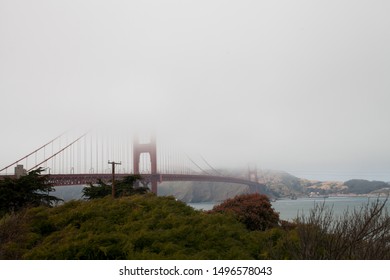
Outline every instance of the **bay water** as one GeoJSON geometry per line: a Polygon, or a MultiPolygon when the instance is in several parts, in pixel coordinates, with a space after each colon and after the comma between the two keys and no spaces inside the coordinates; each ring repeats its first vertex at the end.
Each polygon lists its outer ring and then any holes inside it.
{"type": "MultiPolygon", "coordinates": [[[[384,202],[385,198],[371,197],[353,196],[351,197],[333,197],[323,198],[325,197],[299,198],[294,200],[290,199],[282,199],[272,202],[272,206],[275,211],[279,213],[281,219],[291,221],[298,216],[304,215],[307,217],[316,204],[325,204],[325,207],[331,208],[335,216],[342,215],[347,209],[350,213],[354,209],[359,209],[362,207],[379,199],[384,202]]],[[[191,206],[196,209],[203,210],[210,210],[216,205],[220,203],[216,202],[206,202],[204,203],[187,203],[191,206]]],[[[386,203],[387,211],[390,212],[390,203],[388,200],[386,203]]]]}
{"type": "MultiPolygon", "coordinates": [[[[303,213],[306,217],[312,208],[313,209],[315,205],[325,203],[326,207],[332,208],[335,215],[342,215],[346,210],[353,211],[354,208],[359,209],[368,203],[376,201],[376,199],[385,200],[384,197],[350,196],[345,196],[343,197],[340,196],[336,197],[305,197],[294,199],[280,199],[272,202],[272,206],[275,211],[279,213],[281,219],[291,221],[299,215],[300,217],[303,213]]],[[[82,199],[82,190],[85,186],[68,186],[66,187],[57,187],[54,195],[67,201],[74,199],[82,199]]],[[[221,202],[203,202],[201,203],[186,203],[195,209],[204,210],[211,210],[216,205],[221,202]]],[[[386,206],[389,213],[390,211],[390,201],[387,201],[386,206]]]]}

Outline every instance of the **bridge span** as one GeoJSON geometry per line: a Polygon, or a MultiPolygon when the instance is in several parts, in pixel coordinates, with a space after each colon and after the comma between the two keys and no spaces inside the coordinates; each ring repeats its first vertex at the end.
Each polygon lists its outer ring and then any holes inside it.
{"type": "Polygon", "coordinates": [[[204,170],[193,160],[187,156],[187,165],[180,156],[169,149],[167,154],[163,146],[157,149],[155,137],[150,137],[148,142],[140,142],[140,138],[135,135],[132,142],[126,140],[124,143],[116,143],[117,139],[102,139],[86,133],[70,142],[66,137],[61,142],[62,134],[39,148],[10,164],[0,169],[0,179],[10,176],[22,176],[37,168],[43,168],[53,186],[85,185],[91,183],[95,183],[100,179],[105,182],[110,182],[114,173],[117,180],[132,174],[140,174],[142,178],[141,182],[150,185],[152,192],[157,193],[157,187],[160,182],[181,181],[218,182],[239,184],[248,186],[251,191],[266,192],[267,188],[264,184],[258,183],[257,172],[248,171],[248,179],[225,176],[215,169],[202,157],[209,169],[204,170]],[[14,166],[14,174],[7,172],[14,166]],[[193,171],[194,166],[202,172],[193,171]],[[111,163],[112,173],[108,167],[111,163]],[[58,143],[58,148],[54,149],[58,143]]]}
{"type": "MultiPolygon", "coordinates": [[[[226,183],[232,183],[246,185],[250,187],[253,186],[264,186],[266,185],[251,181],[240,178],[223,176],[210,175],[206,175],[200,174],[201,175],[187,174],[140,174],[141,178],[141,181],[149,183],[149,182],[156,181],[160,183],[162,182],[179,181],[219,182],[226,183]]],[[[112,174],[103,173],[103,174],[49,174],[49,182],[56,186],[81,185],[92,183],[96,183],[100,179],[104,182],[109,182],[112,178],[112,174]]],[[[114,175],[116,179],[122,179],[125,177],[134,174],[123,174],[119,173],[114,175]]]]}
{"type": "MultiPolygon", "coordinates": [[[[208,175],[200,174],[196,175],[192,174],[140,174],[142,183],[149,184],[152,182],[156,182],[160,183],[165,182],[180,182],[178,181],[207,182],[230,183],[245,185],[249,187],[249,192],[251,193],[258,192],[272,196],[265,184],[263,184],[240,178],[225,176],[208,175]]],[[[47,174],[50,183],[54,186],[62,186],[85,185],[97,183],[99,179],[106,183],[112,182],[112,174],[103,173],[101,174],[47,174]]],[[[120,180],[128,176],[135,174],[116,173],[114,178],[120,180]]],[[[14,178],[16,175],[0,175],[0,180],[6,177],[14,178]]]]}

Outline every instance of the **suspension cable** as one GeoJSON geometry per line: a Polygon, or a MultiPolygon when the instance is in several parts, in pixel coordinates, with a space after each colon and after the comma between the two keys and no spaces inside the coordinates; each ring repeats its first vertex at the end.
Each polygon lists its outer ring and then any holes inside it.
{"type": "Polygon", "coordinates": [[[36,168],[42,164],[46,162],[52,158],[59,154],[69,147],[71,146],[78,141],[87,135],[89,133],[86,133],[84,134],[60,150],[48,158],[36,165],[28,170],[29,171],[30,171],[36,168]]]}
{"type": "Polygon", "coordinates": [[[0,172],[5,170],[14,165],[25,159],[26,159],[33,154],[39,151],[44,148],[48,145],[53,143],[56,140],[66,133],[66,131],[64,132],[49,142],[37,149],[25,156],[11,164],[7,166],[0,170],[0,172]]]}
{"type": "Polygon", "coordinates": [[[210,174],[206,171],[204,170],[197,164],[187,155],[187,158],[197,167],[204,173],[208,175],[212,175],[210,174]]]}
{"type": "Polygon", "coordinates": [[[222,174],[209,164],[206,160],[201,154],[200,156],[205,163],[217,174],[221,176],[222,174]]]}

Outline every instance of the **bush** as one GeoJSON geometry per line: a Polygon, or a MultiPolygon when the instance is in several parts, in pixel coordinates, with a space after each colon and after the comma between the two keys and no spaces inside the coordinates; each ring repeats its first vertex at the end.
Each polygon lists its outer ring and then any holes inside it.
{"type": "Polygon", "coordinates": [[[269,199],[266,195],[256,193],[254,194],[246,194],[237,196],[231,199],[226,200],[222,204],[215,206],[209,213],[228,213],[232,214],[250,230],[262,230],[262,231],[278,226],[279,220],[279,214],[273,209],[269,199]]]}
{"type": "Polygon", "coordinates": [[[176,200],[172,197],[157,197],[152,194],[147,194],[113,199],[109,197],[87,201],[72,201],[54,208],[32,208],[16,214],[10,219],[3,219],[0,225],[0,235],[3,231],[4,242],[0,242],[0,258],[9,259],[254,259],[257,253],[254,249],[250,233],[243,225],[230,216],[216,213],[212,215],[196,210],[176,200]],[[11,229],[18,222],[19,230],[14,234],[11,229]]]}
{"type": "Polygon", "coordinates": [[[385,206],[388,199],[382,201],[378,199],[372,203],[368,203],[359,209],[355,209],[352,211],[345,211],[343,215],[339,217],[335,217],[331,208],[327,208],[322,204],[317,205],[310,213],[308,217],[303,216],[296,218],[296,229],[299,239],[299,243],[287,244],[288,250],[293,253],[292,258],[297,259],[356,259],[360,260],[367,259],[390,259],[390,218],[385,206]]]}

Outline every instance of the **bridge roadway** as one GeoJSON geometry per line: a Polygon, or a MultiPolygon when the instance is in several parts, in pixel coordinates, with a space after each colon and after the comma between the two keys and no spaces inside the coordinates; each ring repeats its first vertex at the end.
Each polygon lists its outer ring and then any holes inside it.
{"type": "MultiPolygon", "coordinates": [[[[153,180],[157,180],[158,182],[175,181],[196,181],[217,182],[232,183],[241,184],[249,186],[257,186],[262,184],[239,178],[231,177],[208,175],[199,175],[177,174],[139,174],[143,179],[140,181],[150,182],[153,180]]],[[[49,181],[55,186],[80,185],[98,182],[98,178],[106,182],[110,181],[112,178],[112,174],[103,173],[105,174],[49,174],[49,181]]],[[[115,175],[115,179],[120,179],[133,174],[123,174],[119,173],[115,175]]]]}
{"type": "MultiPolygon", "coordinates": [[[[246,185],[249,187],[250,192],[259,192],[267,194],[268,192],[266,185],[244,179],[233,177],[209,175],[196,174],[140,174],[142,178],[141,181],[148,183],[154,181],[160,182],[187,181],[210,182],[232,183],[246,185]]],[[[106,173],[100,174],[49,174],[49,182],[53,184],[53,186],[60,186],[83,185],[91,183],[95,183],[100,179],[104,182],[108,182],[112,180],[112,174],[106,173]]],[[[120,179],[133,174],[125,174],[117,173],[115,175],[115,179],[120,179]]],[[[0,179],[6,177],[14,177],[12,174],[7,176],[0,176],[0,179]]]]}
{"type": "MultiPolygon", "coordinates": [[[[258,183],[240,178],[224,176],[207,175],[197,174],[153,174],[140,174],[142,178],[142,181],[149,182],[156,179],[159,183],[169,181],[194,181],[217,182],[232,183],[241,184],[249,186],[255,186],[264,185],[258,183]]],[[[105,182],[109,182],[112,178],[112,174],[106,173],[99,174],[49,174],[49,182],[56,186],[82,185],[97,182],[99,178],[105,182]]],[[[120,179],[133,174],[124,174],[118,173],[114,175],[116,179],[120,179]]],[[[0,179],[7,177],[15,177],[12,175],[0,175],[0,179]]]]}

